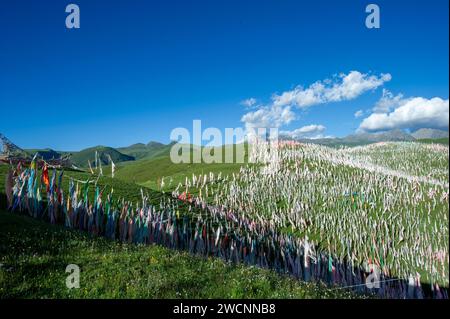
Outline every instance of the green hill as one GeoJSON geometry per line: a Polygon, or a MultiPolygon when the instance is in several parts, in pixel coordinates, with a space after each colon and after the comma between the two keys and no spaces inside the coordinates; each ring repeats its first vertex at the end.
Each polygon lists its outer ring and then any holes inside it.
{"type": "Polygon", "coordinates": [[[88,159],[92,165],[95,160],[95,153],[97,150],[102,165],[106,165],[110,164],[109,157],[110,156],[115,164],[118,163],[128,161],[133,161],[135,157],[128,155],[124,154],[111,147],[99,146],[96,147],[88,148],[80,151],[73,154],[71,158],[73,164],[80,167],[88,167],[88,159]]]}
{"type": "Polygon", "coordinates": [[[146,156],[147,154],[147,148],[145,144],[141,143],[137,143],[126,147],[117,148],[117,150],[123,154],[127,155],[132,156],[136,159],[140,159],[146,156]]]}
{"type": "Polygon", "coordinates": [[[152,141],[147,144],[139,143],[135,144],[125,147],[117,148],[118,151],[122,153],[133,157],[137,160],[142,159],[147,159],[154,158],[159,156],[168,155],[173,144],[173,143],[167,145],[157,142],[152,141]]]}
{"type": "MultiPolygon", "coordinates": [[[[200,174],[209,174],[210,171],[216,174],[222,173],[222,177],[240,171],[241,166],[248,162],[248,145],[244,144],[245,150],[244,163],[224,163],[225,153],[228,150],[233,150],[233,154],[236,155],[236,145],[228,145],[219,147],[222,151],[222,163],[216,163],[208,164],[203,161],[200,163],[181,163],[177,164],[172,162],[169,155],[165,155],[149,159],[144,159],[128,163],[125,165],[119,165],[115,174],[116,178],[129,182],[138,184],[155,189],[159,189],[158,181],[164,176],[165,182],[167,188],[175,187],[179,182],[184,183],[186,177],[191,177],[193,173],[197,175],[200,174]],[[172,179],[171,186],[169,184],[172,179]]],[[[213,152],[218,149],[217,147],[203,148],[200,150],[213,152]]],[[[190,146],[191,150],[200,149],[196,146],[190,146]]],[[[236,156],[233,156],[233,161],[236,161],[236,156]]],[[[192,161],[192,152],[191,159],[192,161]]]]}
{"type": "Polygon", "coordinates": [[[38,158],[41,158],[45,160],[57,159],[61,157],[63,155],[67,153],[68,152],[59,152],[52,149],[46,148],[48,149],[26,149],[25,151],[31,155],[29,156],[33,156],[37,153],[38,158]]]}

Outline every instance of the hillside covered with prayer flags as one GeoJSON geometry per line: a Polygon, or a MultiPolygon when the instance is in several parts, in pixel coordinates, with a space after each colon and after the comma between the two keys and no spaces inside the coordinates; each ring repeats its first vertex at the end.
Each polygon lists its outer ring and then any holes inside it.
{"type": "Polygon", "coordinates": [[[321,289],[343,289],[355,295],[388,298],[446,298],[448,287],[448,193],[448,145],[411,142],[382,142],[365,146],[338,148],[288,141],[275,144],[263,142],[251,146],[248,156],[251,162],[235,166],[228,164],[202,164],[183,166],[181,170],[171,163],[165,170],[154,170],[173,174],[166,176],[150,175],[154,180],[151,188],[131,182],[139,178],[138,172],[134,177],[128,170],[127,181],[120,179],[120,174],[113,178],[105,176],[99,163],[87,170],[49,167],[45,162],[40,169],[35,156],[29,166],[4,164],[0,168],[5,184],[2,190],[4,205],[11,213],[23,215],[118,242],[156,245],[206,258],[217,258],[234,265],[246,265],[273,271],[282,277],[289,275],[299,281],[324,285],[321,289]],[[376,277],[382,284],[374,290],[367,287],[367,281],[374,273],[375,266],[379,272],[376,277]]]}

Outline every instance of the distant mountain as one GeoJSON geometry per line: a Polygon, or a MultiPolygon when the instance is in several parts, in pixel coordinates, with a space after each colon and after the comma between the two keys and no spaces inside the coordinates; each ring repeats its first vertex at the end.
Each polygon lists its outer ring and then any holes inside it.
{"type": "Polygon", "coordinates": [[[146,155],[148,151],[146,145],[142,143],[138,143],[125,147],[117,148],[117,150],[123,154],[127,155],[132,156],[136,159],[140,159],[146,156],[146,155]]]}
{"type": "Polygon", "coordinates": [[[416,139],[409,134],[401,130],[391,130],[391,131],[376,133],[362,133],[350,135],[342,139],[346,142],[352,143],[357,142],[369,142],[373,143],[373,142],[396,141],[413,141],[416,139]]]}
{"type": "Polygon", "coordinates": [[[142,159],[149,159],[158,157],[168,155],[173,144],[173,143],[168,144],[164,144],[157,142],[152,141],[147,144],[139,143],[135,144],[125,147],[117,148],[118,151],[122,153],[133,157],[137,160],[142,159]]]}
{"type": "MultiPolygon", "coordinates": [[[[0,143],[0,156],[5,147],[16,156],[27,158],[31,158],[37,153],[39,158],[46,160],[59,159],[64,156],[70,154],[72,163],[77,166],[87,168],[89,159],[94,166],[95,156],[97,150],[102,165],[110,165],[109,155],[115,163],[128,162],[138,160],[148,160],[166,157],[170,156],[170,151],[175,142],[167,144],[152,141],[147,144],[142,143],[138,143],[125,147],[115,148],[103,146],[98,146],[84,149],[80,151],[76,152],[56,151],[50,148],[44,149],[29,149],[23,150],[15,145],[0,133],[0,137],[3,143],[0,143]]],[[[448,131],[424,128],[409,134],[402,130],[394,130],[376,133],[362,133],[352,134],[345,137],[331,138],[309,139],[301,138],[296,140],[301,142],[319,144],[333,147],[340,146],[355,146],[387,141],[416,141],[424,143],[439,143],[448,145],[449,133],[448,131]]]]}
{"type": "Polygon", "coordinates": [[[95,159],[95,153],[97,150],[100,161],[102,165],[106,165],[110,164],[109,155],[115,164],[122,162],[135,160],[136,159],[132,156],[122,153],[115,149],[111,147],[101,146],[95,146],[97,147],[88,148],[72,154],[71,160],[73,164],[79,167],[88,167],[88,159],[93,166],[95,159]]]}
{"type": "Polygon", "coordinates": [[[31,156],[34,156],[37,152],[37,157],[47,161],[50,160],[55,159],[59,159],[65,152],[59,152],[48,148],[46,149],[28,149],[24,150],[31,156]]]}
{"type": "Polygon", "coordinates": [[[435,139],[448,138],[449,136],[449,132],[447,131],[435,129],[424,128],[418,130],[411,134],[415,139],[435,139]]]}
{"type": "Polygon", "coordinates": [[[311,139],[300,139],[299,141],[303,142],[312,143],[330,146],[336,146],[340,145],[351,146],[362,145],[379,142],[390,141],[414,141],[415,139],[413,136],[401,130],[393,130],[389,131],[376,133],[360,133],[349,135],[345,137],[341,138],[333,138],[311,139]]]}
{"type": "Polygon", "coordinates": [[[37,153],[39,158],[46,160],[58,159],[67,154],[71,153],[71,162],[78,167],[88,167],[88,160],[90,160],[92,165],[94,165],[96,150],[103,165],[110,165],[109,157],[110,155],[114,163],[118,163],[132,161],[142,159],[151,159],[163,156],[168,156],[173,143],[167,144],[168,145],[152,141],[147,144],[139,143],[134,144],[127,147],[115,148],[104,146],[98,146],[84,149],[80,151],[71,152],[61,151],[56,151],[50,148],[44,149],[32,149],[22,150],[23,154],[22,157],[32,157],[37,153]]]}

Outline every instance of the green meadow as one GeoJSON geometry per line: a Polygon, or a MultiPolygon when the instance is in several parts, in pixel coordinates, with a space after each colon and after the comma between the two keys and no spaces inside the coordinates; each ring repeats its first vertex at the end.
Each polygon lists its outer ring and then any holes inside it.
{"type": "MultiPolygon", "coordinates": [[[[217,258],[204,258],[154,245],[137,245],[117,242],[48,223],[1,209],[0,214],[0,298],[362,298],[344,290],[328,288],[321,284],[301,282],[291,277],[260,268],[227,263],[217,258]],[[65,271],[67,264],[77,264],[80,268],[80,289],[68,289],[64,283],[68,275],[65,271]]],[[[140,200],[140,190],[142,186],[107,177],[100,177],[98,181],[99,186],[108,190],[113,186],[115,195],[132,200],[140,200]]],[[[92,177],[89,173],[74,171],[64,171],[63,188],[67,189],[69,176],[82,181],[92,177]]],[[[4,207],[4,181],[8,166],[0,164],[0,193],[1,207],[4,207]]],[[[160,196],[168,196],[151,189],[144,189],[156,202],[160,196]]],[[[93,186],[89,195],[93,197],[93,186]]]]}
{"type": "MultiPolygon", "coordinates": [[[[344,290],[326,287],[321,284],[305,283],[275,272],[242,265],[233,265],[216,258],[203,258],[153,245],[147,246],[120,243],[56,226],[3,210],[0,214],[0,264],[0,297],[49,298],[204,298],[352,298],[356,296],[344,290]],[[69,290],[65,286],[65,266],[72,263],[80,265],[82,272],[82,288],[69,290]]],[[[89,173],[87,169],[80,170],[68,169],[64,170],[63,189],[67,192],[70,178],[80,182],[89,180],[97,182],[97,186],[107,195],[113,190],[114,199],[124,199],[138,204],[142,199],[141,190],[154,205],[158,205],[162,197],[170,197],[170,192],[193,175],[214,173],[223,177],[239,173],[245,163],[216,164],[198,163],[173,164],[167,154],[119,163],[116,168],[115,177],[111,178],[111,166],[103,166],[103,176],[89,173]],[[160,184],[164,178],[164,188],[160,184]]],[[[342,212],[342,219],[367,210],[366,218],[379,221],[385,213],[380,210],[384,205],[383,192],[390,192],[385,187],[383,180],[363,169],[305,158],[300,167],[303,171],[315,173],[330,172],[339,178],[328,180],[325,173],[309,177],[301,182],[316,195],[308,213],[310,220],[318,224],[325,207],[329,207],[336,214],[346,207],[348,200],[342,195],[332,201],[321,192],[323,185],[337,194],[346,187],[345,181],[354,178],[364,187],[364,177],[370,177],[375,184],[373,204],[377,209],[363,208],[359,200],[342,212]]],[[[354,158],[408,174],[420,174],[444,183],[448,178],[448,159],[429,151],[428,146],[423,144],[397,143],[380,147],[349,150],[354,158]]],[[[259,203],[247,207],[249,214],[257,207],[260,214],[265,218],[271,218],[268,210],[262,209],[267,205],[275,205],[280,212],[291,204],[282,195],[267,187],[262,180],[250,181],[268,195],[259,203]],[[267,202],[267,197],[275,200],[267,202]]],[[[429,216],[424,215],[415,221],[426,225],[429,218],[432,225],[439,224],[449,209],[438,202],[429,216]]],[[[0,165],[0,208],[4,206],[4,181],[9,165],[0,165]]],[[[312,228],[306,234],[324,248],[329,248],[318,231],[312,228]]],[[[225,199],[227,191],[222,189],[228,184],[220,181],[209,185],[225,199]]],[[[409,191],[397,194],[398,199],[406,201],[412,190],[410,184],[403,184],[402,189],[409,191]]],[[[241,190],[241,194],[248,192],[246,182],[241,181],[234,185],[241,190]]],[[[282,231],[289,232],[301,237],[306,235],[287,226],[282,231]]],[[[431,201],[423,201],[414,208],[425,211],[431,201]]],[[[95,185],[89,186],[89,198],[94,199],[95,185]]],[[[422,191],[425,195],[429,187],[421,181],[422,191]]],[[[186,204],[181,204],[181,213],[188,214],[186,204]]],[[[339,251],[343,249],[338,241],[332,249],[339,251]]],[[[188,192],[196,194],[200,191],[192,186],[188,192]]],[[[402,210],[403,201],[396,204],[398,212],[402,210]]],[[[420,269],[416,269],[425,279],[427,275],[420,269]]],[[[396,182],[405,183],[400,177],[396,182]]]]}

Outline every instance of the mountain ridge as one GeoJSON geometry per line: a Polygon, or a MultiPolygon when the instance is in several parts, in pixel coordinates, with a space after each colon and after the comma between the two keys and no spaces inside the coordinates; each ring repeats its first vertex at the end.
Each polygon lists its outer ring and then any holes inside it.
{"type": "MultiPolygon", "coordinates": [[[[24,149],[28,157],[32,157],[37,153],[38,157],[48,160],[61,158],[63,155],[72,154],[71,160],[74,165],[81,167],[88,167],[88,159],[92,164],[95,160],[95,152],[97,151],[102,165],[110,165],[110,156],[115,164],[119,163],[158,158],[169,155],[171,148],[176,142],[165,144],[155,141],[151,141],[146,144],[142,143],[137,143],[127,146],[114,148],[112,147],[99,145],[72,152],[66,151],[57,151],[50,148],[40,149],[24,149]]],[[[397,129],[383,132],[371,133],[357,133],[348,135],[344,137],[324,138],[312,139],[302,138],[294,139],[297,141],[324,145],[329,146],[351,146],[364,145],[377,142],[398,141],[434,142],[448,144],[449,131],[426,128],[422,128],[410,133],[397,129]]]]}
{"type": "Polygon", "coordinates": [[[411,134],[414,138],[419,139],[434,139],[446,138],[450,137],[448,131],[433,129],[426,128],[422,128],[418,130],[411,134]]]}
{"type": "Polygon", "coordinates": [[[429,135],[421,134],[416,136],[426,136],[422,138],[417,138],[413,136],[417,131],[411,134],[399,129],[394,129],[394,130],[372,133],[361,133],[351,134],[344,137],[331,138],[309,139],[297,139],[297,141],[308,143],[312,143],[331,146],[338,145],[352,146],[369,144],[371,143],[395,141],[419,141],[422,139],[439,139],[443,137],[448,137],[448,132],[442,130],[426,129],[428,134],[429,135]],[[434,136],[439,136],[437,137],[426,137],[431,136],[429,132],[433,132],[434,136]]]}

